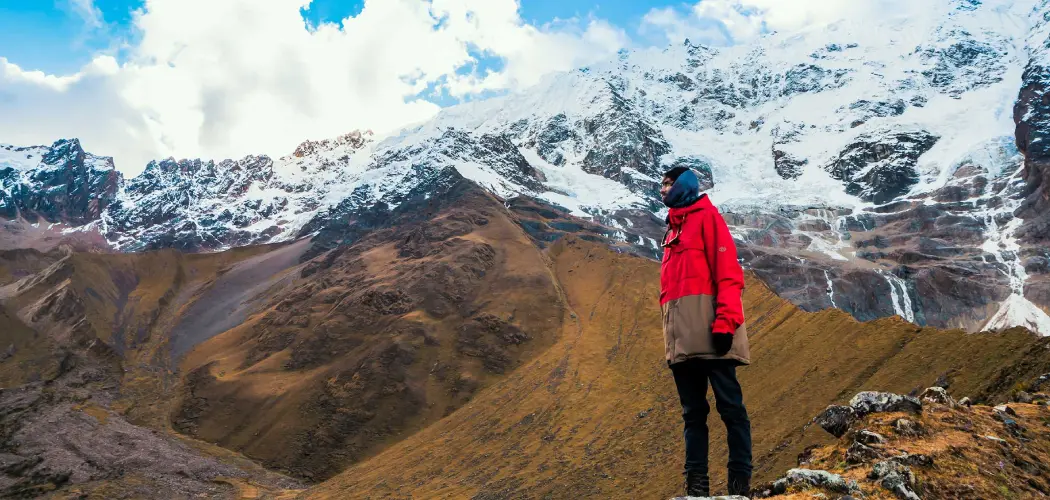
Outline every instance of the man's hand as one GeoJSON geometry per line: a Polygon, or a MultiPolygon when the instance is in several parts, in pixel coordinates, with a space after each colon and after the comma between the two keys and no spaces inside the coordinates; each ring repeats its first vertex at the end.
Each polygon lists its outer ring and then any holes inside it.
{"type": "Polygon", "coordinates": [[[733,335],[728,333],[712,333],[713,342],[713,346],[717,355],[720,356],[724,356],[731,350],[733,341],[733,335]]]}

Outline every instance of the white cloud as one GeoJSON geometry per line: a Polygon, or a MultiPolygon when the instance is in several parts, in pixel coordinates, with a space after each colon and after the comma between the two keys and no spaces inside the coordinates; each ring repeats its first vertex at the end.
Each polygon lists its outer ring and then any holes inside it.
{"type": "Polygon", "coordinates": [[[672,7],[651,9],[643,18],[640,33],[645,34],[658,34],[663,36],[669,44],[679,44],[687,39],[694,43],[719,46],[729,44],[730,40],[722,30],[720,24],[712,20],[699,19],[687,14],[683,14],[672,7]]]}
{"type": "MultiPolygon", "coordinates": [[[[179,157],[238,157],[249,153],[288,154],[303,139],[331,137],[358,128],[386,131],[429,118],[439,107],[418,95],[432,85],[445,86],[452,95],[463,96],[487,90],[512,89],[531,84],[550,71],[565,70],[609,57],[629,42],[624,32],[596,19],[536,27],[521,21],[517,0],[367,0],[358,16],[312,27],[304,23],[300,9],[309,7],[309,0],[148,0],[135,17],[136,41],[121,64],[109,57],[99,57],[75,75],[50,75],[21,68],[0,58],[0,138],[3,143],[49,143],[58,137],[81,136],[87,149],[100,154],[113,154],[124,172],[138,172],[150,158],[172,155],[179,157]],[[502,60],[502,68],[487,74],[457,74],[475,62],[472,52],[502,60]]],[[[70,0],[86,12],[97,12],[90,0],[70,0]]]]}
{"type": "Polygon", "coordinates": [[[93,29],[98,29],[103,27],[104,23],[101,10],[94,5],[94,0],[68,0],[71,10],[77,15],[83,19],[87,27],[93,29]]]}
{"type": "Polygon", "coordinates": [[[867,16],[885,12],[897,12],[905,16],[910,6],[920,3],[906,0],[701,0],[685,12],[671,8],[653,9],[643,19],[643,30],[662,33],[671,43],[678,43],[687,37],[693,41],[715,45],[721,45],[745,42],[770,31],[791,31],[813,26],[821,26],[846,18],[861,19],[867,16]]]}

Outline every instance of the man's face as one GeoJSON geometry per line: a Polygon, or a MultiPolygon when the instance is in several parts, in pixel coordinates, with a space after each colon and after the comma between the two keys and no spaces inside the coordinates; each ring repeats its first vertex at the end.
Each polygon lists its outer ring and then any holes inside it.
{"type": "Polygon", "coordinates": [[[671,189],[674,184],[674,181],[667,177],[664,177],[661,183],[660,193],[662,197],[665,197],[671,189]]]}

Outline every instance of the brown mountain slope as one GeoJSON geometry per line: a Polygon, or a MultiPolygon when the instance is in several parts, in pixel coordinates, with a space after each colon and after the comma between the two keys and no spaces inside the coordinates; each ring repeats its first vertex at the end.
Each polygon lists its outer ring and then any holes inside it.
{"type": "MultiPolygon", "coordinates": [[[[600,245],[569,239],[552,246],[550,253],[553,268],[570,306],[564,313],[562,333],[550,348],[475,397],[466,407],[303,494],[305,498],[394,497],[433,498],[665,498],[680,492],[681,445],[679,408],[670,375],[662,360],[659,312],[654,302],[659,288],[657,263],[612,252],[600,245]]],[[[895,318],[860,324],[841,311],[806,313],[779,298],[751,275],[745,299],[753,342],[753,365],[740,371],[753,423],[758,480],[773,479],[792,467],[803,447],[831,438],[801,433],[806,423],[828,404],[846,399],[864,388],[905,392],[927,387],[942,378],[956,392],[993,400],[1002,397],[1020,381],[1050,369],[1048,341],[1018,330],[994,335],[970,335],[963,332],[922,329],[895,318]]],[[[712,457],[717,482],[725,455],[724,434],[712,415],[712,457]]]]}
{"type": "Polygon", "coordinates": [[[0,266],[7,278],[0,291],[0,428],[0,496],[33,496],[59,491],[82,498],[140,498],[163,490],[172,497],[232,498],[239,490],[232,484],[215,482],[222,478],[256,481],[271,487],[296,484],[233,453],[180,437],[169,430],[167,415],[171,393],[177,382],[167,351],[169,324],[223,274],[234,273],[238,265],[269,249],[257,248],[210,255],[183,255],[172,251],[127,255],[16,251],[0,254],[0,266]]]}
{"type": "Polygon", "coordinates": [[[394,227],[377,230],[309,260],[284,292],[266,295],[267,303],[259,313],[193,349],[179,365],[186,375],[183,399],[171,418],[177,430],[242,452],[271,467],[308,479],[323,479],[440,419],[469,401],[476,391],[499,379],[550,345],[561,328],[564,305],[545,258],[501,202],[469,182],[459,178],[435,204],[422,205],[394,227]]]}

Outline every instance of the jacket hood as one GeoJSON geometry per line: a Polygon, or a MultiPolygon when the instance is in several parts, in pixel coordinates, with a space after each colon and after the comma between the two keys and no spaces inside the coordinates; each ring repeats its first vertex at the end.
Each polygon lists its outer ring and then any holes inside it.
{"type": "Polygon", "coordinates": [[[677,178],[666,196],[662,196],[663,203],[670,208],[681,208],[692,205],[700,196],[700,188],[699,179],[695,172],[691,169],[685,169],[677,178]]]}

